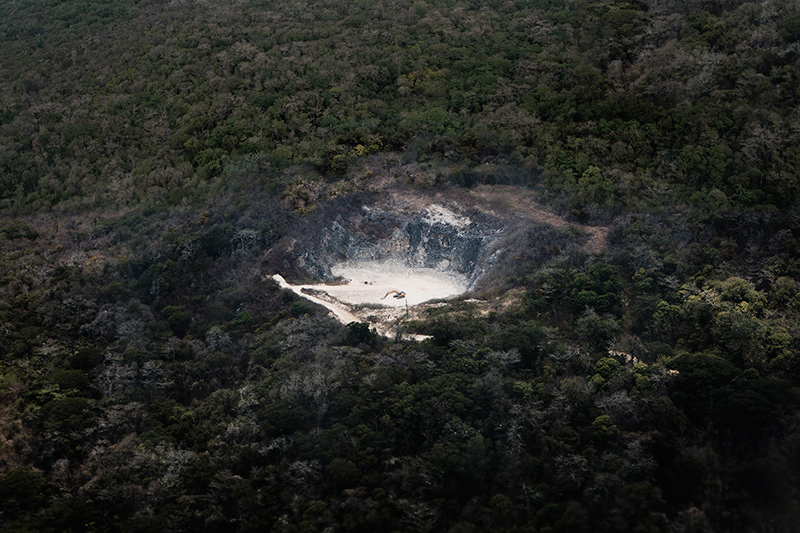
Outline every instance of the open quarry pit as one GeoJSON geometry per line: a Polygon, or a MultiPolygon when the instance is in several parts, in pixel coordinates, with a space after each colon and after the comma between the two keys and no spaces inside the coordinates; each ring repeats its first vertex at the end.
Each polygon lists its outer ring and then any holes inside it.
{"type": "Polygon", "coordinates": [[[519,261],[521,254],[528,258],[536,247],[550,246],[544,255],[553,255],[567,244],[591,248],[604,245],[605,228],[578,226],[539,209],[524,197],[530,192],[506,187],[429,195],[407,191],[384,194],[379,198],[365,195],[334,202],[322,207],[270,252],[266,261],[275,274],[272,278],[283,287],[327,308],[342,322],[369,322],[380,334],[394,336],[403,320],[419,317],[423,311],[448,299],[491,287],[500,277],[494,269],[507,271],[507,261],[519,261]]]}

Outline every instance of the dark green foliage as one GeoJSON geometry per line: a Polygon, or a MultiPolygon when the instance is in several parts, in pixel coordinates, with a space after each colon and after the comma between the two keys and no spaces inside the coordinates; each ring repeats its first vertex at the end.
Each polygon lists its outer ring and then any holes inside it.
{"type": "Polygon", "coordinates": [[[800,13],[796,13],[789,15],[782,18],[780,26],[780,36],[788,42],[795,42],[800,40],[800,13]]]}
{"type": "Polygon", "coordinates": [[[20,221],[12,221],[10,222],[5,222],[0,225],[0,232],[8,239],[13,239],[21,237],[28,239],[34,239],[39,236],[39,232],[34,228],[20,221]]]}
{"type": "Polygon", "coordinates": [[[585,274],[577,274],[569,285],[569,296],[577,310],[592,309],[600,313],[606,313],[619,316],[621,312],[621,298],[622,281],[617,267],[599,262],[591,264],[585,274]]]}
{"type": "Polygon", "coordinates": [[[679,372],[674,381],[672,398],[676,403],[696,424],[709,424],[716,430],[736,438],[736,448],[743,449],[748,444],[759,443],[780,431],[780,413],[797,405],[798,398],[782,380],[761,378],[756,370],[750,369],[743,372],[721,359],[711,356],[697,355],[693,356],[685,355],[673,359],[671,363],[679,372]]]}
{"type": "Polygon", "coordinates": [[[344,341],[347,345],[355,347],[363,344],[367,346],[373,345],[377,340],[377,333],[373,328],[371,331],[369,323],[358,323],[354,322],[347,325],[347,334],[344,341]]]}
{"type": "Polygon", "coordinates": [[[713,356],[697,355],[693,356],[683,355],[673,360],[672,365],[678,370],[679,374],[675,379],[673,399],[691,416],[703,418],[710,414],[710,408],[719,404],[719,400],[713,397],[719,390],[733,382],[738,376],[740,371],[725,360],[713,356]]]}
{"type": "Polygon", "coordinates": [[[68,397],[49,402],[42,406],[41,413],[42,424],[45,430],[50,431],[54,431],[75,432],[88,427],[93,421],[90,402],[87,398],[77,397],[68,397]]]}
{"type": "MultiPolygon", "coordinates": [[[[797,220],[799,17],[792,3],[522,2],[237,2],[80,2],[6,2],[0,5],[0,249],[0,529],[11,531],[763,531],[794,531],[800,510],[799,394],[800,230],[797,220]],[[268,276],[290,263],[271,247],[306,230],[302,214],[325,211],[327,198],[365,191],[465,188],[451,197],[464,199],[496,184],[531,186],[562,220],[608,227],[606,246],[596,254],[573,247],[575,228],[532,224],[525,240],[501,243],[515,257],[486,293],[433,308],[402,327],[431,339],[417,343],[379,336],[369,323],[338,324],[319,306],[277,287],[268,276]]],[[[330,219],[364,205],[360,194],[330,219]]]]}
{"type": "Polygon", "coordinates": [[[337,457],[328,464],[325,469],[326,488],[333,493],[337,493],[343,489],[357,487],[362,476],[357,467],[353,462],[337,457]]]}
{"type": "Polygon", "coordinates": [[[200,240],[202,249],[209,257],[216,258],[231,250],[231,244],[232,232],[230,228],[225,226],[215,226],[204,235],[200,240]]]}
{"type": "Polygon", "coordinates": [[[244,311],[237,313],[236,317],[231,321],[230,326],[233,330],[241,331],[242,332],[251,331],[256,324],[256,320],[250,311],[244,310],[244,311]]]}
{"type": "Polygon", "coordinates": [[[102,353],[99,349],[92,347],[84,347],[75,351],[69,359],[69,365],[76,369],[85,371],[91,369],[103,362],[104,358],[102,353]]]}
{"type": "Polygon", "coordinates": [[[301,317],[305,315],[312,315],[316,313],[317,307],[312,303],[306,300],[300,300],[296,301],[292,303],[290,308],[290,312],[293,317],[301,317]]]}
{"type": "Polygon", "coordinates": [[[168,326],[177,337],[183,337],[188,330],[191,324],[191,314],[182,306],[167,306],[161,312],[162,316],[165,317],[168,326]]]}
{"type": "MultiPolygon", "coordinates": [[[[771,204],[785,208],[798,198],[796,126],[791,110],[798,94],[792,48],[799,35],[796,9],[784,1],[767,9],[752,1],[734,5],[589,1],[568,8],[556,3],[518,3],[488,6],[468,1],[437,5],[329,4],[299,18],[295,5],[245,2],[233,11],[224,7],[112,1],[94,5],[15,4],[4,7],[0,22],[6,59],[2,67],[0,195],[4,208],[24,212],[76,208],[179,205],[212,199],[222,189],[238,192],[251,186],[249,173],[310,165],[333,179],[343,178],[365,155],[411,148],[423,159],[435,153],[461,165],[441,173],[463,186],[520,180],[529,184],[531,170],[574,199],[576,214],[587,216],[586,206],[660,208],[671,198],[710,208],[771,204]],[[481,168],[502,161],[523,163],[528,174],[481,168]]],[[[211,244],[214,258],[223,250],[211,244]]]]}
{"type": "Polygon", "coordinates": [[[89,389],[89,379],[85,372],[81,370],[59,370],[50,374],[47,378],[49,382],[57,386],[61,392],[69,394],[79,394],[89,389]]]}
{"type": "Polygon", "coordinates": [[[21,513],[35,511],[45,505],[53,492],[52,486],[41,472],[32,470],[26,467],[17,467],[0,476],[0,506],[5,514],[13,518],[19,516],[21,513]]]}

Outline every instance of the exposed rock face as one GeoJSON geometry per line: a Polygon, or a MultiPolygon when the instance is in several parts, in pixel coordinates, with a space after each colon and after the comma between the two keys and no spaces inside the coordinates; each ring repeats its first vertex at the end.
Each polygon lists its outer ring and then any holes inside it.
{"type": "Polygon", "coordinates": [[[498,254],[494,245],[504,229],[500,221],[477,210],[467,214],[457,213],[457,207],[431,204],[420,208],[412,209],[403,206],[391,211],[363,205],[359,211],[348,216],[338,215],[334,221],[325,226],[303,251],[296,255],[296,265],[314,278],[325,281],[332,281],[331,265],[344,262],[366,262],[385,261],[411,268],[430,268],[445,272],[456,272],[467,277],[471,288],[496,260],[498,254]]]}
{"type": "Polygon", "coordinates": [[[609,228],[577,224],[540,208],[536,202],[534,192],[512,187],[494,186],[465,191],[451,191],[427,194],[419,191],[385,191],[380,194],[352,195],[324,204],[314,214],[297,221],[298,225],[267,253],[264,265],[274,273],[280,273],[294,282],[336,282],[334,271],[342,273],[359,271],[361,267],[404,275],[412,270],[420,274],[422,269],[431,269],[458,279],[457,285],[469,291],[498,286],[520,274],[519,265],[542,265],[570,248],[582,248],[591,254],[603,251],[609,228]]]}

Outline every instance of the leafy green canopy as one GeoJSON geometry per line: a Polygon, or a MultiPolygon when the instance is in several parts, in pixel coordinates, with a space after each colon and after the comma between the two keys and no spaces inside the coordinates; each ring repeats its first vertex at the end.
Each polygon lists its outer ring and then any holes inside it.
{"type": "Polygon", "coordinates": [[[679,4],[612,1],[550,2],[340,2],[180,2],[109,0],[101,2],[6,2],[0,9],[0,202],[19,210],[176,203],[212,195],[221,174],[262,160],[276,167],[306,163],[333,177],[346,171],[350,162],[373,153],[402,149],[412,138],[422,140],[425,150],[473,165],[498,157],[524,166],[574,195],[578,205],[661,205],[678,199],[716,208],[762,204],[790,205],[797,196],[798,120],[793,110],[798,97],[797,9],[794,3],[679,4]]]}
{"type": "Polygon", "coordinates": [[[28,219],[37,228],[12,220],[1,243],[4,275],[0,280],[0,412],[8,413],[0,425],[0,527],[16,531],[267,531],[587,531],[754,530],[767,521],[788,532],[796,518],[800,397],[799,321],[800,231],[791,213],[689,219],[676,213],[624,215],[615,220],[605,252],[596,255],[531,229],[505,281],[517,288],[492,300],[465,298],[434,305],[402,328],[431,338],[418,344],[379,337],[370,323],[339,324],[316,305],[276,286],[265,274],[264,254],[302,218],[260,200],[239,209],[240,202],[220,197],[213,210],[192,214],[173,209],[102,219],[28,219]]]}

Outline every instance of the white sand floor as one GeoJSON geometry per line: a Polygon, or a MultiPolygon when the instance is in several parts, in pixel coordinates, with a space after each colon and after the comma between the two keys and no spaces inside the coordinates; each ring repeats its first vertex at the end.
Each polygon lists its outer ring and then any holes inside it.
{"type": "MultiPolygon", "coordinates": [[[[374,325],[382,335],[391,336],[397,320],[407,315],[405,307],[414,307],[431,300],[451,298],[465,293],[469,284],[466,276],[450,273],[428,268],[412,268],[392,262],[339,263],[331,268],[333,274],[347,281],[339,284],[319,284],[291,285],[281,276],[277,274],[272,277],[282,288],[289,289],[301,296],[328,309],[343,323],[362,321],[367,317],[384,316],[374,325]],[[396,299],[390,291],[404,292],[404,297],[396,299]],[[378,308],[385,308],[383,313],[378,308]],[[371,311],[371,306],[377,307],[371,311]]],[[[425,336],[413,335],[419,341],[425,336]]]]}
{"type": "Polygon", "coordinates": [[[333,274],[349,281],[344,285],[326,285],[317,287],[339,300],[354,305],[377,304],[389,307],[398,307],[418,305],[429,300],[451,298],[464,293],[469,285],[465,276],[429,268],[413,268],[390,262],[362,262],[358,263],[340,263],[330,268],[333,274]],[[395,298],[395,293],[387,295],[391,290],[405,293],[405,298],[395,298]]]}

